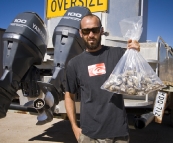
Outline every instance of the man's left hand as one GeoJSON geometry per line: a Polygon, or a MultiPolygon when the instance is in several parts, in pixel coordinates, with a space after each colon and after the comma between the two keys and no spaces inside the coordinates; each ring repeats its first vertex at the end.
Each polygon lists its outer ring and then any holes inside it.
{"type": "Polygon", "coordinates": [[[127,44],[127,48],[130,49],[134,49],[138,51],[139,53],[140,49],[140,43],[139,45],[138,41],[134,40],[130,40],[132,39],[128,40],[127,44]]]}

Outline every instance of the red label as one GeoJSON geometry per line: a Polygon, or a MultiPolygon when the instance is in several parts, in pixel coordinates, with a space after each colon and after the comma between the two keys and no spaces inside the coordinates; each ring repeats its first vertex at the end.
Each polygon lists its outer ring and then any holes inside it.
{"type": "Polygon", "coordinates": [[[104,65],[104,63],[101,63],[97,64],[88,66],[88,68],[89,76],[93,76],[102,75],[106,73],[105,63],[104,65]]]}

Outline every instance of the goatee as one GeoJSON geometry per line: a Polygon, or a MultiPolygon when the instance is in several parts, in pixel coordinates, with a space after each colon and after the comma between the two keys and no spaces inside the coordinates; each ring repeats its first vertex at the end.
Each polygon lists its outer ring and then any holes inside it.
{"type": "Polygon", "coordinates": [[[92,50],[94,50],[98,48],[100,44],[101,40],[101,36],[97,39],[92,39],[96,41],[95,42],[91,44],[88,43],[88,41],[84,40],[85,46],[86,44],[87,49],[92,50]]]}

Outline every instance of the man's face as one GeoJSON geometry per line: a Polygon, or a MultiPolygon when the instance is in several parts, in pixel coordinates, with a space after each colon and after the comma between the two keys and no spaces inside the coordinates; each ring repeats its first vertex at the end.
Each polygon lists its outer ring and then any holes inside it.
{"type": "Polygon", "coordinates": [[[98,17],[86,17],[82,19],[81,24],[80,34],[85,43],[87,49],[93,51],[93,50],[97,50],[101,44],[101,35],[103,30],[100,24],[98,19],[96,18],[98,17]]]}

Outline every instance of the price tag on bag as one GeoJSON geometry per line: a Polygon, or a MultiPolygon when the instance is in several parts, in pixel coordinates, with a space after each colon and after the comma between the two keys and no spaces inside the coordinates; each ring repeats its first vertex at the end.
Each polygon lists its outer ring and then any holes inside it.
{"type": "Polygon", "coordinates": [[[167,97],[167,93],[166,92],[162,92],[158,91],[158,93],[157,93],[154,106],[153,113],[155,117],[155,122],[160,123],[162,122],[162,118],[164,113],[164,110],[166,105],[167,97]]]}

